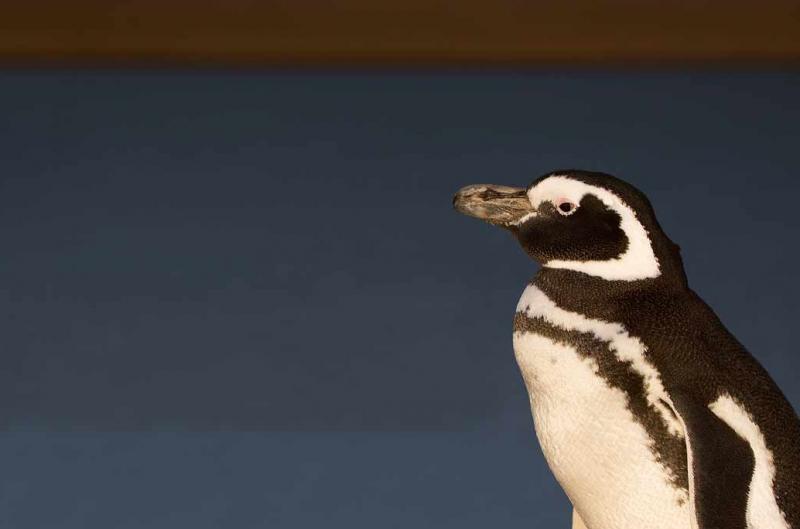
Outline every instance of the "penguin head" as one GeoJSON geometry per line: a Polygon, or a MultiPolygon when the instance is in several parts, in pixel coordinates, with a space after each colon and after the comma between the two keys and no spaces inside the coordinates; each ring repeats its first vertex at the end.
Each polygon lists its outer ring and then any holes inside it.
{"type": "Polygon", "coordinates": [[[607,174],[575,170],[566,170],[549,173],[537,179],[526,188],[491,185],[470,185],[459,190],[454,197],[454,206],[459,212],[488,222],[510,231],[530,257],[545,267],[567,269],[608,280],[633,281],[661,277],[667,268],[671,271],[677,266],[682,277],[678,247],[671,242],[659,226],[650,203],[644,194],[626,182],[607,174]]]}

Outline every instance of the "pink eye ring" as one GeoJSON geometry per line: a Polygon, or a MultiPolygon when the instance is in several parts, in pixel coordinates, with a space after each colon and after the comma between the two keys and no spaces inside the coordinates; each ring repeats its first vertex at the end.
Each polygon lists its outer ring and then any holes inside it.
{"type": "Polygon", "coordinates": [[[556,210],[563,216],[568,216],[572,214],[577,210],[578,206],[574,203],[566,199],[559,199],[556,203],[556,210]]]}

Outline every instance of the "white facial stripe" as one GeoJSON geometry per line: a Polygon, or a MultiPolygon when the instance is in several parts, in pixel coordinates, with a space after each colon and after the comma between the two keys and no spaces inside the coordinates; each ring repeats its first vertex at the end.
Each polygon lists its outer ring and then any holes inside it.
{"type": "Polygon", "coordinates": [[[528,191],[528,196],[534,210],[547,200],[555,205],[558,200],[566,199],[576,204],[580,204],[581,199],[590,192],[621,217],[620,227],[628,238],[628,249],[618,258],[602,261],[584,261],[552,260],[542,265],[551,268],[569,269],[610,280],[621,280],[630,281],[658,277],[660,273],[659,263],[654,253],[650,239],[646,230],[636,217],[634,211],[621,200],[618,196],[603,188],[592,186],[565,176],[555,175],[545,179],[528,191]]]}
{"type": "Polygon", "coordinates": [[[748,527],[757,527],[765,529],[791,529],[777,504],[773,487],[775,469],[772,452],[767,448],[763,434],[752,418],[743,407],[726,394],[719,397],[716,401],[709,405],[710,410],[733,429],[737,434],[749,443],[755,458],[755,466],[749,489],[746,516],[748,527]]]}
{"type": "Polygon", "coordinates": [[[530,212],[526,214],[517,220],[510,223],[508,224],[516,226],[520,225],[537,216],[538,214],[534,211],[535,212],[530,212]]]}
{"type": "Polygon", "coordinates": [[[631,336],[621,324],[588,318],[581,314],[560,308],[537,287],[530,284],[523,293],[518,303],[516,311],[532,317],[540,317],[552,324],[563,329],[593,334],[598,340],[606,342],[619,360],[631,362],[632,369],[644,378],[647,402],[658,410],[671,434],[683,437],[683,427],[673,414],[671,408],[671,401],[662,384],[659,372],[645,357],[646,347],[638,338],[631,336]]]}

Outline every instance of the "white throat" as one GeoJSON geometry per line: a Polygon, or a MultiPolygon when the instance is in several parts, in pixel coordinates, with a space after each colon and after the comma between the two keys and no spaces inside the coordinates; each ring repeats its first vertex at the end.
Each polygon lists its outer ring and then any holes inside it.
{"type": "Polygon", "coordinates": [[[554,175],[542,181],[528,191],[528,197],[535,210],[542,202],[549,201],[555,204],[558,200],[567,199],[575,204],[579,204],[584,195],[591,193],[621,217],[620,229],[627,235],[628,247],[623,254],[614,259],[581,261],[573,260],[551,260],[543,264],[544,267],[566,269],[581,272],[608,280],[618,280],[631,281],[658,277],[660,273],[659,262],[653,250],[651,241],[646,229],[637,218],[635,212],[615,194],[603,188],[592,186],[565,176],[554,175]]]}

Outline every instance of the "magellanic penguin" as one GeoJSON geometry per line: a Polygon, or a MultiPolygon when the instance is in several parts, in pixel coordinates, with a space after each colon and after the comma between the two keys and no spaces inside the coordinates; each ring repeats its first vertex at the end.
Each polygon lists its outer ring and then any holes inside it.
{"type": "Polygon", "coordinates": [[[688,285],[678,247],[663,232],[645,195],[624,181],[602,173],[568,170],[546,174],[525,188],[475,184],[461,189],[453,199],[456,210],[509,230],[541,269],[523,292],[514,317],[513,348],[529,394],[536,433],[549,466],[574,506],[576,524],[596,529],[800,529],[800,422],[792,407],[762,366],[752,357],[688,285]]]}

